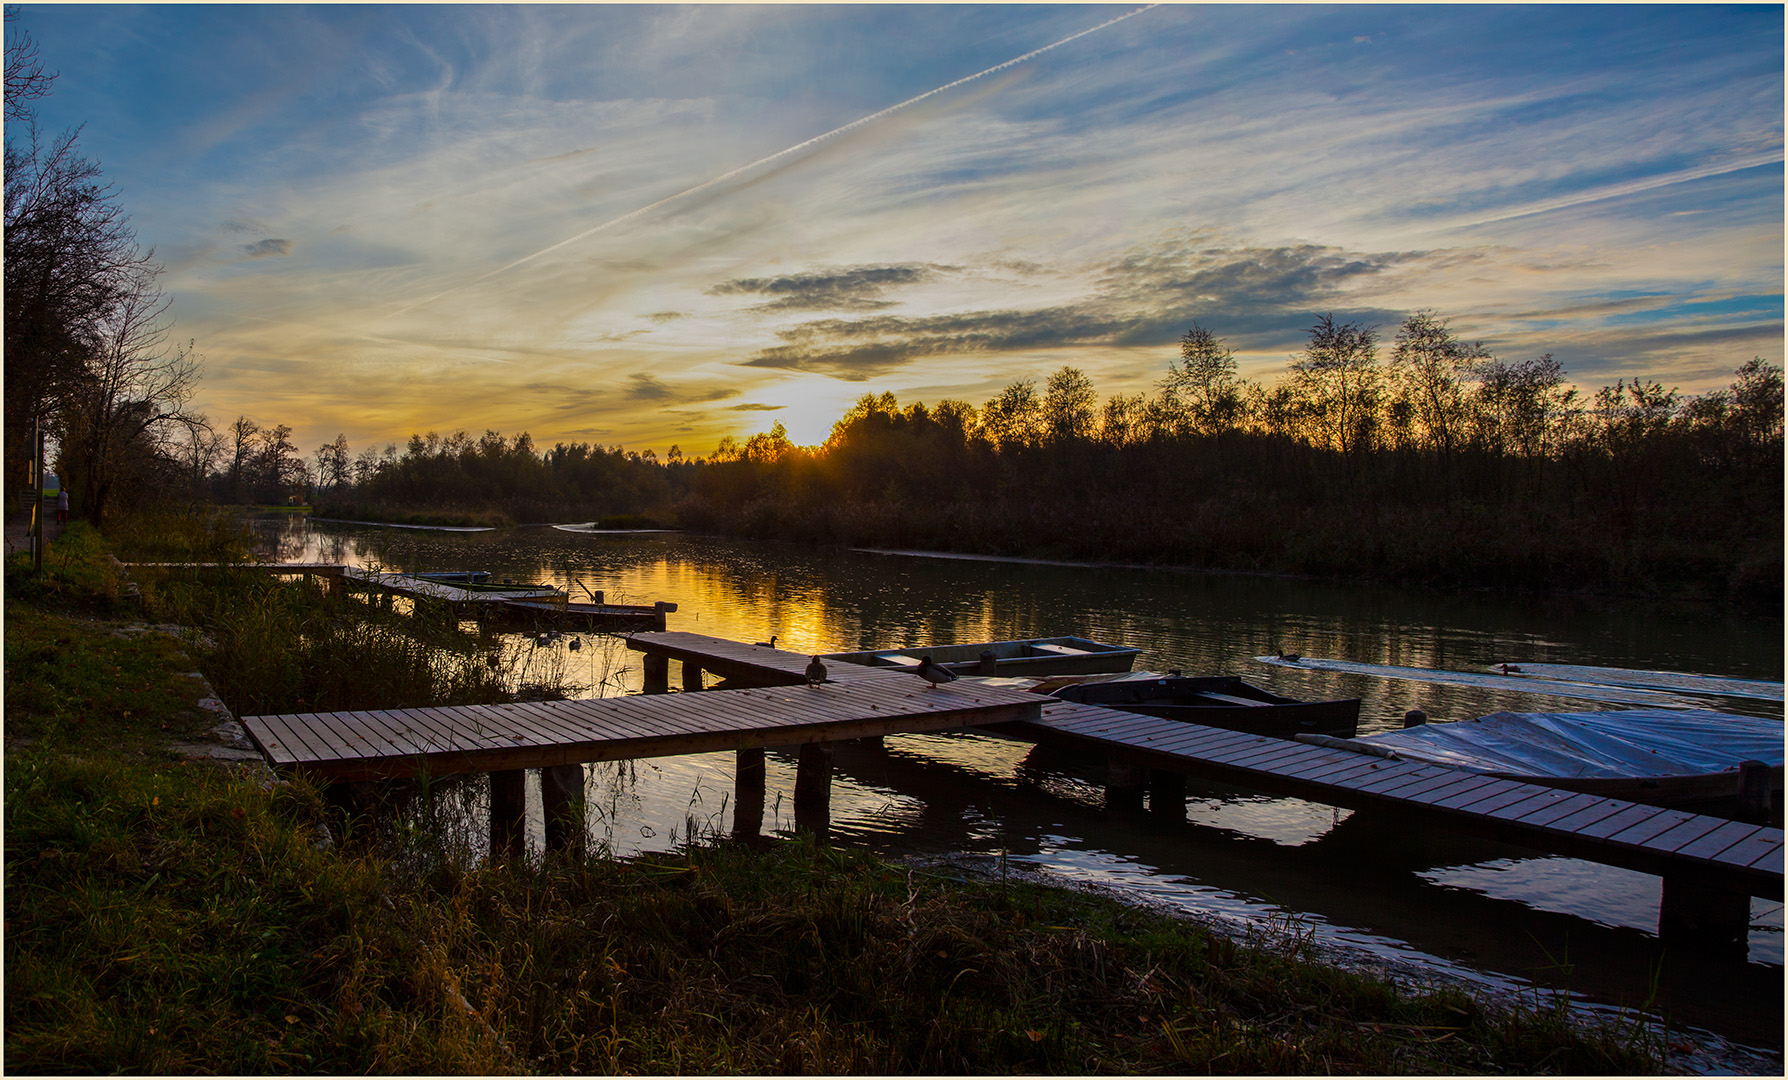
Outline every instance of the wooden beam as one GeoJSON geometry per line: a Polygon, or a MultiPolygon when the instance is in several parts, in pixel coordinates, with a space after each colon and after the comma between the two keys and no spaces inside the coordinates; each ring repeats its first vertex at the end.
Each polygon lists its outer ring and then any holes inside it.
{"type": "Polygon", "coordinates": [[[834,749],[832,743],[806,743],[799,748],[797,774],[794,796],[795,823],[798,831],[811,831],[821,840],[825,839],[829,831],[829,788],[834,762],[834,749]]]}
{"type": "Polygon", "coordinates": [[[644,693],[655,694],[667,693],[669,689],[669,658],[661,654],[646,653],[641,661],[644,677],[644,693]]]}
{"type": "Polygon", "coordinates": [[[736,839],[749,840],[760,836],[765,799],[766,753],[763,747],[740,748],[735,753],[735,793],[733,834],[736,839]]]}
{"type": "Polygon", "coordinates": [[[490,856],[493,860],[520,857],[525,851],[525,772],[519,769],[491,772],[489,780],[489,804],[490,856]]]}
{"type": "Polygon", "coordinates": [[[585,769],[580,763],[543,767],[540,772],[542,796],[545,849],[550,852],[560,852],[575,856],[583,854],[586,839],[585,800],[585,769]]]}

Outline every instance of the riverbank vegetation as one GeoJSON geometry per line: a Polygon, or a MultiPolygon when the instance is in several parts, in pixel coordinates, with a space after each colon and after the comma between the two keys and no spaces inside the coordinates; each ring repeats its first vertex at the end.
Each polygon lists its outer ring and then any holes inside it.
{"type": "MultiPolygon", "coordinates": [[[[486,862],[454,832],[346,821],[321,791],[256,772],[176,759],[164,744],[202,735],[189,673],[195,666],[229,686],[228,668],[245,667],[253,687],[218,688],[234,707],[295,712],[315,704],[306,685],[261,675],[278,662],[233,650],[227,639],[248,605],[287,611],[256,633],[300,651],[318,610],[339,624],[378,623],[378,611],[301,586],[185,578],[143,579],[132,598],[97,531],[78,524],[53,546],[40,579],[16,556],[7,566],[5,822],[5,1051],[9,1069],[27,1072],[573,1073],[582,1071],[840,1073],[1414,1072],[1516,1073],[1657,1072],[1664,1042],[1635,1015],[1580,1027],[1561,997],[1484,1001],[1457,989],[1403,986],[1324,964],[1295,924],[1241,937],[1077,892],[897,864],[799,839],[751,847],[698,836],[668,855],[486,862]],[[184,630],[136,633],[142,607],[184,630]]],[[[365,679],[337,708],[372,702],[376,682],[405,680],[409,658],[360,649],[365,679]]],[[[450,679],[402,690],[417,701],[458,699],[450,679]]]]}
{"type": "Polygon", "coordinates": [[[1353,578],[1453,588],[1494,587],[1679,596],[1779,608],[1782,588],[1783,371],[1756,358],[1738,368],[1730,386],[1692,399],[1646,379],[1581,393],[1551,357],[1510,363],[1458,337],[1441,317],[1422,311],[1405,319],[1386,353],[1374,328],[1320,318],[1286,377],[1271,386],[1237,378],[1233,353],[1212,331],[1194,325],[1152,395],[1100,396],[1083,372],[1064,366],[1042,384],[1020,379],[979,407],[957,401],[901,404],[890,394],[864,395],[817,448],[792,445],[780,425],[697,459],[575,444],[539,451],[527,436],[412,435],[402,455],[395,445],[350,458],[344,439],[319,450],[320,515],[413,522],[476,510],[513,522],[574,521],[627,513],[661,524],[762,538],[1353,578]]]}

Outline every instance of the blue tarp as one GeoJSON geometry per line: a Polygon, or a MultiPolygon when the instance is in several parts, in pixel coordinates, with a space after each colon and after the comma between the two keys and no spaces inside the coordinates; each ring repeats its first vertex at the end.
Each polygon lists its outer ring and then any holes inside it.
{"type": "Polygon", "coordinates": [[[1396,756],[1469,770],[1516,776],[1607,777],[1685,776],[1736,770],[1743,761],[1758,760],[1776,769],[1784,762],[1784,722],[1706,710],[1638,709],[1564,713],[1494,713],[1475,720],[1432,724],[1366,737],[1358,741],[1394,751],[1396,756]]]}

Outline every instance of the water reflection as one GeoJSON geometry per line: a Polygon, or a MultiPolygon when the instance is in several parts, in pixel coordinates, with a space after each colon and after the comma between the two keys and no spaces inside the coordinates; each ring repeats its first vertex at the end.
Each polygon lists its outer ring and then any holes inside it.
{"type": "MultiPolygon", "coordinates": [[[[1276,650],[1371,663],[1479,672],[1500,662],[1558,662],[1782,679],[1783,623],[1704,608],[1475,594],[1448,596],[1273,578],[933,559],[670,534],[577,534],[546,528],[447,534],[316,524],[285,517],[267,524],[268,557],[418,570],[487,569],[502,577],[601,591],[613,602],[677,602],[670,627],[814,652],[1073,634],[1140,648],[1139,668],[1237,674],[1290,697],[1361,697],[1363,732],[1397,728],[1406,709],[1422,707],[1434,720],[1594,706],[1509,689],[1423,684],[1258,665],[1251,658],[1276,650]]],[[[853,744],[839,749],[831,809],[835,834],[885,851],[1004,858],[1194,911],[1247,922],[1298,919],[1323,941],[1435,971],[1454,970],[1513,985],[1557,985],[1612,1004],[1641,1004],[1653,986],[1671,1017],[1765,1046],[1781,1046],[1782,906],[1755,903],[1748,961],[1666,952],[1655,937],[1657,879],[1575,860],[1555,859],[1305,803],[1193,783],[1187,791],[1188,822],[1170,831],[1104,814],[1101,788],[1075,765],[1015,741],[959,735],[890,737],[882,750],[853,744]]],[[[700,755],[589,769],[593,834],[620,852],[668,849],[694,830],[730,830],[731,755],[700,755]]],[[[572,679],[603,695],[640,689],[639,654],[609,644],[563,658],[572,679]]],[[[793,756],[770,755],[764,828],[792,829],[793,756]]],[[[1781,703],[1717,698],[1708,707],[1780,718],[1781,703]]]]}

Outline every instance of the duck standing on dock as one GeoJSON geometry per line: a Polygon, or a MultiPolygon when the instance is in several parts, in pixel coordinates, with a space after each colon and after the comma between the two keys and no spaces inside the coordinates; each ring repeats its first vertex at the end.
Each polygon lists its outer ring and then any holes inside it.
{"type": "Polygon", "coordinates": [[[935,664],[929,655],[922,657],[916,673],[935,687],[935,686],[957,680],[957,675],[935,664]]]}
{"type": "Polygon", "coordinates": [[[810,686],[816,686],[826,681],[827,669],[821,661],[819,656],[815,655],[811,659],[810,663],[805,670],[806,683],[810,686]]]}

